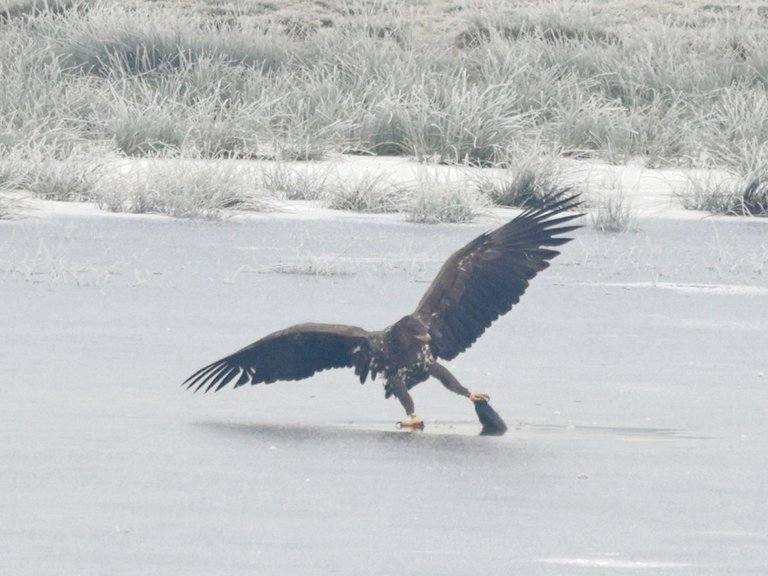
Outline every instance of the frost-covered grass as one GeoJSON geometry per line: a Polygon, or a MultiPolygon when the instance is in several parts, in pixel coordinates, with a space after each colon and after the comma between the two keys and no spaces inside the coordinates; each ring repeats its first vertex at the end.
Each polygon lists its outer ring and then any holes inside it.
{"type": "Polygon", "coordinates": [[[338,257],[316,256],[307,256],[295,261],[283,262],[259,270],[258,272],[313,276],[349,276],[354,274],[346,269],[342,259],[338,257]]]}
{"type": "Polygon", "coordinates": [[[385,170],[374,170],[372,171],[363,171],[351,177],[339,178],[330,186],[325,198],[325,205],[332,209],[372,213],[387,213],[404,211],[407,191],[405,187],[393,181],[385,170]]]}
{"type": "MultiPolygon", "coordinates": [[[[193,157],[156,158],[145,160],[126,160],[112,150],[90,146],[71,148],[66,156],[58,157],[47,146],[17,147],[0,160],[0,193],[13,194],[21,193],[46,200],[93,202],[103,209],[115,212],[163,214],[178,217],[220,218],[226,210],[269,210],[269,201],[280,197],[263,189],[259,172],[246,163],[226,160],[210,160],[193,157]]],[[[7,205],[9,211],[13,203],[7,205]]]]}
{"type": "Polygon", "coordinates": [[[78,4],[84,5],[84,2],[76,0],[0,0],[0,21],[7,21],[43,12],[59,12],[72,7],[78,4]]]}
{"type": "Polygon", "coordinates": [[[329,187],[330,169],[320,167],[311,163],[303,165],[278,161],[276,162],[262,165],[260,172],[261,187],[270,195],[280,199],[293,200],[319,200],[325,196],[329,187]]]}
{"type": "Polygon", "coordinates": [[[768,217],[768,172],[754,174],[745,178],[717,178],[713,177],[702,179],[690,178],[686,189],[677,195],[684,208],[688,209],[705,211],[716,214],[747,216],[757,216],[768,217]]]}
{"type": "Polygon", "coordinates": [[[8,195],[0,191],[0,219],[6,219],[12,217],[14,203],[13,199],[8,195]]]}
{"type": "Polygon", "coordinates": [[[493,203],[503,206],[518,207],[534,207],[541,206],[546,199],[564,192],[569,188],[562,181],[562,176],[560,166],[556,157],[537,148],[534,148],[522,155],[516,157],[502,176],[494,175],[482,178],[477,184],[479,190],[490,198],[493,203]]]}
{"type": "Polygon", "coordinates": [[[590,217],[593,227],[600,232],[624,233],[638,230],[637,218],[627,193],[621,181],[621,173],[607,177],[603,183],[604,190],[597,193],[591,191],[587,198],[590,217]]]}
{"type": "Polygon", "coordinates": [[[61,146],[70,138],[113,142],[125,154],[141,156],[180,150],[216,157],[317,159],[332,151],[358,150],[484,165],[508,165],[520,144],[543,142],[569,155],[598,156],[618,162],[631,156],[645,156],[650,163],[732,163],[768,139],[765,121],[768,68],[766,15],[747,2],[737,7],[702,3],[697,11],[639,16],[618,2],[602,8],[580,1],[535,3],[470,1],[453,6],[434,0],[412,7],[410,2],[241,2],[237,6],[211,2],[141,2],[116,3],[98,0],[44,3],[16,1],[0,30],[2,88],[0,94],[1,130],[18,142],[59,132],[61,146]]]}
{"type": "Polygon", "coordinates": [[[603,232],[612,232],[623,233],[637,230],[638,226],[637,219],[632,210],[631,204],[625,194],[621,190],[614,193],[600,198],[592,204],[590,214],[593,226],[597,230],[603,232]]]}
{"type": "Polygon", "coordinates": [[[16,257],[9,260],[0,259],[0,271],[10,277],[20,279],[30,283],[57,284],[93,285],[106,283],[114,272],[113,266],[86,264],[74,261],[67,257],[66,250],[41,238],[37,243],[36,248],[22,257],[16,257]]]}
{"type": "Polygon", "coordinates": [[[451,175],[428,167],[421,167],[414,175],[415,184],[408,193],[405,212],[407,221],[421,223],[458,223],[471,221],[477,216],[487,210],[490,204],[489,198],[472,187],[466,186],[466,182],[451,175]]]}
{"type": "Polygon", "coordinates": [[[408,165],[401,165],[399,174],[383,168],[356,167],[342,164],[302,164],[277,162],[267,163],[261,167],[261,180],[263,190],[274,197],[284,199],[321,201],[324,207],[336,210],[366,213],[402,213],[411,222],[463,222],[471,220],[491,205],[488,197],[477,189],[468,174],[443,166],[412,164],[410,171],[405,169],[408,165]]]}
{"type": "Polygon", "coordinates": [[[0,191],[30,193],[36,197],[48,200],[69,201],[90,201],[94,199],[102,173],[101,151],[88,146],[84,149],[73,148],[60,155],[46,146],[19,146],[0,158],[0,191]]]}
{"type": "Polygon", "coordinates": [[[127,174],[123,174],[102,183],[94,199],[102,208],[116,212],[141,213],[155,213],[178,217],[220,218],[226,209],[253,210],[269,210],[268,201],[257,193],[257,178],[248,170],[239,165],[220,161],[207,162],[174,160],[169,162],[154,162],[147,166],[132,167],[127,174]]]}
{"type": "MultiPolygon", "coordinates": [[[[0,6],[0,155],[10,156],[30,147],[48,152],[51,162],[38,174],[36,194],[65,199],[87,199],[98,174],[88,173],[86,164],[63,166],[84,143],[133,157],[193,157],[211,159],[270,159],[279,162],[317,160],[342,152],[409,156],[427,162],[508,168],[511,177],[481,184],[482,192],[500,204],[520,204],[558,189],[557,173],[547,174],[548,159],[521,158],[521,150],[556,150],[559,156],[600,158],[617,164],[641,156],[647,166],[680,165],[723,168],[739,174],[753,174],[768,163],[768,52],[768,15],[755,0],[733,4],[696,1],[688,7],[647,3],[569,1],[531,3],[520,0],[448,2],[441,0],[408,1],[348,0],[341,2],[243,0],[237,3],[199,0],[184,3],[140,0],[118,3],[105,0],[5,0],[0,6]]],[[[276,169],[262,176],[261,189],[281,191],[284,198],[316,199],[338,208],[371,211],[405,210],[416,220],[444,219],[425,212],[473,204],[476,193],[437,187],[452,196],[443,203],[423,191],[404,196],[401,189],[384,190],[370,173],[342,187],[316,177],[310,182],[276,169]]],[[[101,197],[100,204],[130,210],[161,205],[156,192],[136,192],[132,200],[101,197]]],[[[213,203],[202,211],[212,215],[233,201],[221,192],[207,194],[213,203]]],[[[448,219],[465,219],[459,209],[448,219]]]]}

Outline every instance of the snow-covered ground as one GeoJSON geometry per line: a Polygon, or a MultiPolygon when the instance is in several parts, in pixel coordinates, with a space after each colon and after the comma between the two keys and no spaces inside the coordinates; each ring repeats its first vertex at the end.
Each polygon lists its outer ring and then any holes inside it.
{"type": "MultiPolygon", "coordinates": [[[[269,218],[274,211],[303,218],[346,218],[360,215],[324,209],[321,202],[281,201],[280,192],[264,188],[264,173],[271,175],[271,180],[280,179],[302,183],[311,188],[331,188],[360,181],[376,181],[378,186],[410,188],[431,187],[453,187],[475,189],[479,183],[509,182],[515,174],[511,170],[427,164],[404,158],[351,156],[341,155],[322,162],[186,160],[162,159],[147,160],[127,159],[101,160],[103,179],[101,187],[109,192],[126,187],[124,182],[146,179],[151,172],[166,173],[166,177],[208,169],[212,174],[220,173],[218,178],[251,190],[265,200],[270,209],[266,213],[269,218]]],[[[702,186],[710,183],[730,181],[727,173],[708,170],[674,168],[648,169],[639,160],[619,166],[599,161],[562,159],[551,164],[554,180],[581,192],[594,213],[601,200],[622,196],[624,208],[637,218],[699,219],[709,217],[707,213],[682,209],[680,197],[690,192],[692,183],[702,186]]],[[[52,202],[21,196],[14,199],[13,213],[28,216],[105,214],[93,204],[52,202]]],[[[507,219],[508,213],[503,210],[495,220],[507,219]]],[[[500,212],[490,207],[485,213],[491,216],[500,212]]],[[[251,213],[249,217],[260,217],[258,213],[251,213]]]]}
{"type": "Polygon", "coordinates": [[[611,236],[583,228],[511,312],[449,366],[468,387],[488,393],[511,429],[504,438],[482,438],[471,404],[430,381],[415,389],[416,412],[428,422],[425,434],[398,432],[393,423],[403,417],[397,401],[384,401],[380,381],[360,386],[351,371],[327,371],[310,380],[195,395],[178,386],[195,369],[276,329],[301,321],[342,322],[380,329],[412,310],[446,256],[513,211],[495,211],[474,224],[429,226],[404,223],[401,216],[342,215],[303,203],[280,213],[243,216],[217,222],[111,215],[82,206],[30,202],[21,217],[0,223],[0,375],[0,573],[17,575],[78,574],[350,574],[601,574],[762,575],[768,571],[768,231],[765,221],[683,214],[657,185],[659,173],[627,168],[621,175],[641,216],[639,232],[611,236]]]}

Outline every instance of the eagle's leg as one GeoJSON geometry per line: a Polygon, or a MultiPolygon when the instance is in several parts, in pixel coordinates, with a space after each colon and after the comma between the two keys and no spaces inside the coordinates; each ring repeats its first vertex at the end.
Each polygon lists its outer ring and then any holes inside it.
{"type": "Polygon", "coordinates": [[[488,403],[489,395],[482,393],[472,393],[460,384],[452,374],[443,366],[435,362],[430,368],[430,374],[440,380],[445,387],[453,392],[466,397],[473,401],[477,415],[482,425],[481,435],[490,435],[501,436],[508,430],[507,426],[503,420],[488,403]]]}
{"type": "Polygon", "coordinates": [[[398,428],[405,428],[422,430],[424,427],[424,422],[415,415],[415,408],[413,400],[404,382],[399,378],[393,378],[390,382],[392,392],[398,399],[409,417],[408,421],[396,423],[398,428]]]}
{"type": "Polygon", "coordinates": [[[449,390],[455,393],[468,398],[474,402],[481,401],[487,401],[490,399],[489,395],[482,393],[471,392],[459,383],[457,379],[452,375],[448,369],[435,361],[430,367],[430,374],[436,378],[449,390]]]}

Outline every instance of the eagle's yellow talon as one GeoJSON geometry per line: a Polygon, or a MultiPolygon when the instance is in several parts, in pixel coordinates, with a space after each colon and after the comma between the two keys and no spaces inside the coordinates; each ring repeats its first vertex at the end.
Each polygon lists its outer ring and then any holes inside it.
{"type": "Polygon", "coordinates": [[[414,415],[411,415],[410,419],[405,422],[397,422],[397,429],[406,428],[413,430],[424,430],[424,423],[421,419],[414,415]]]}
{"type": "Polygon", "coordinates": [[[489,401],[491,396],[487,395],[489,394],[472,392],[469,396],[469,399],[473,401],[473,402],[484,401],[489,401]]]}

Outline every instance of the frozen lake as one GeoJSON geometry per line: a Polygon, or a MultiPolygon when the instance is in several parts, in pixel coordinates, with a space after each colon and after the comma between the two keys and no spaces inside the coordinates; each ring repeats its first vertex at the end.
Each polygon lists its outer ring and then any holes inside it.
{"type": "Polygon", "coordinates": [[[380,380],[361,387],[351,370],[325,372],[310,380],[194,395],[179,386],[196,369],[277,329],[302,321],[353,323],[369,329],[383,328],[413,309],[445,257],[492,224],[420,226],[383,218],[314,219],[274,215],[221,222],[175,221],[162,218],[61,216],[0,222],[0,374],[0,573],[9,575],[234,574],[294,575],[491,574],[551,575],[652,574],[763,576],[768,566],[768,225],[740,220],[642,220],[638,233],[616,236],[581,229],[513,310],[448,367],[468,388],[488,393],[511,429],[503,438],[481,437],[472,405],[431,380],[413,390],[417,413],[427,422],[425,433],[398,432],[393,423],[405,416],[396,400],[384,401],[380,380]]]}

